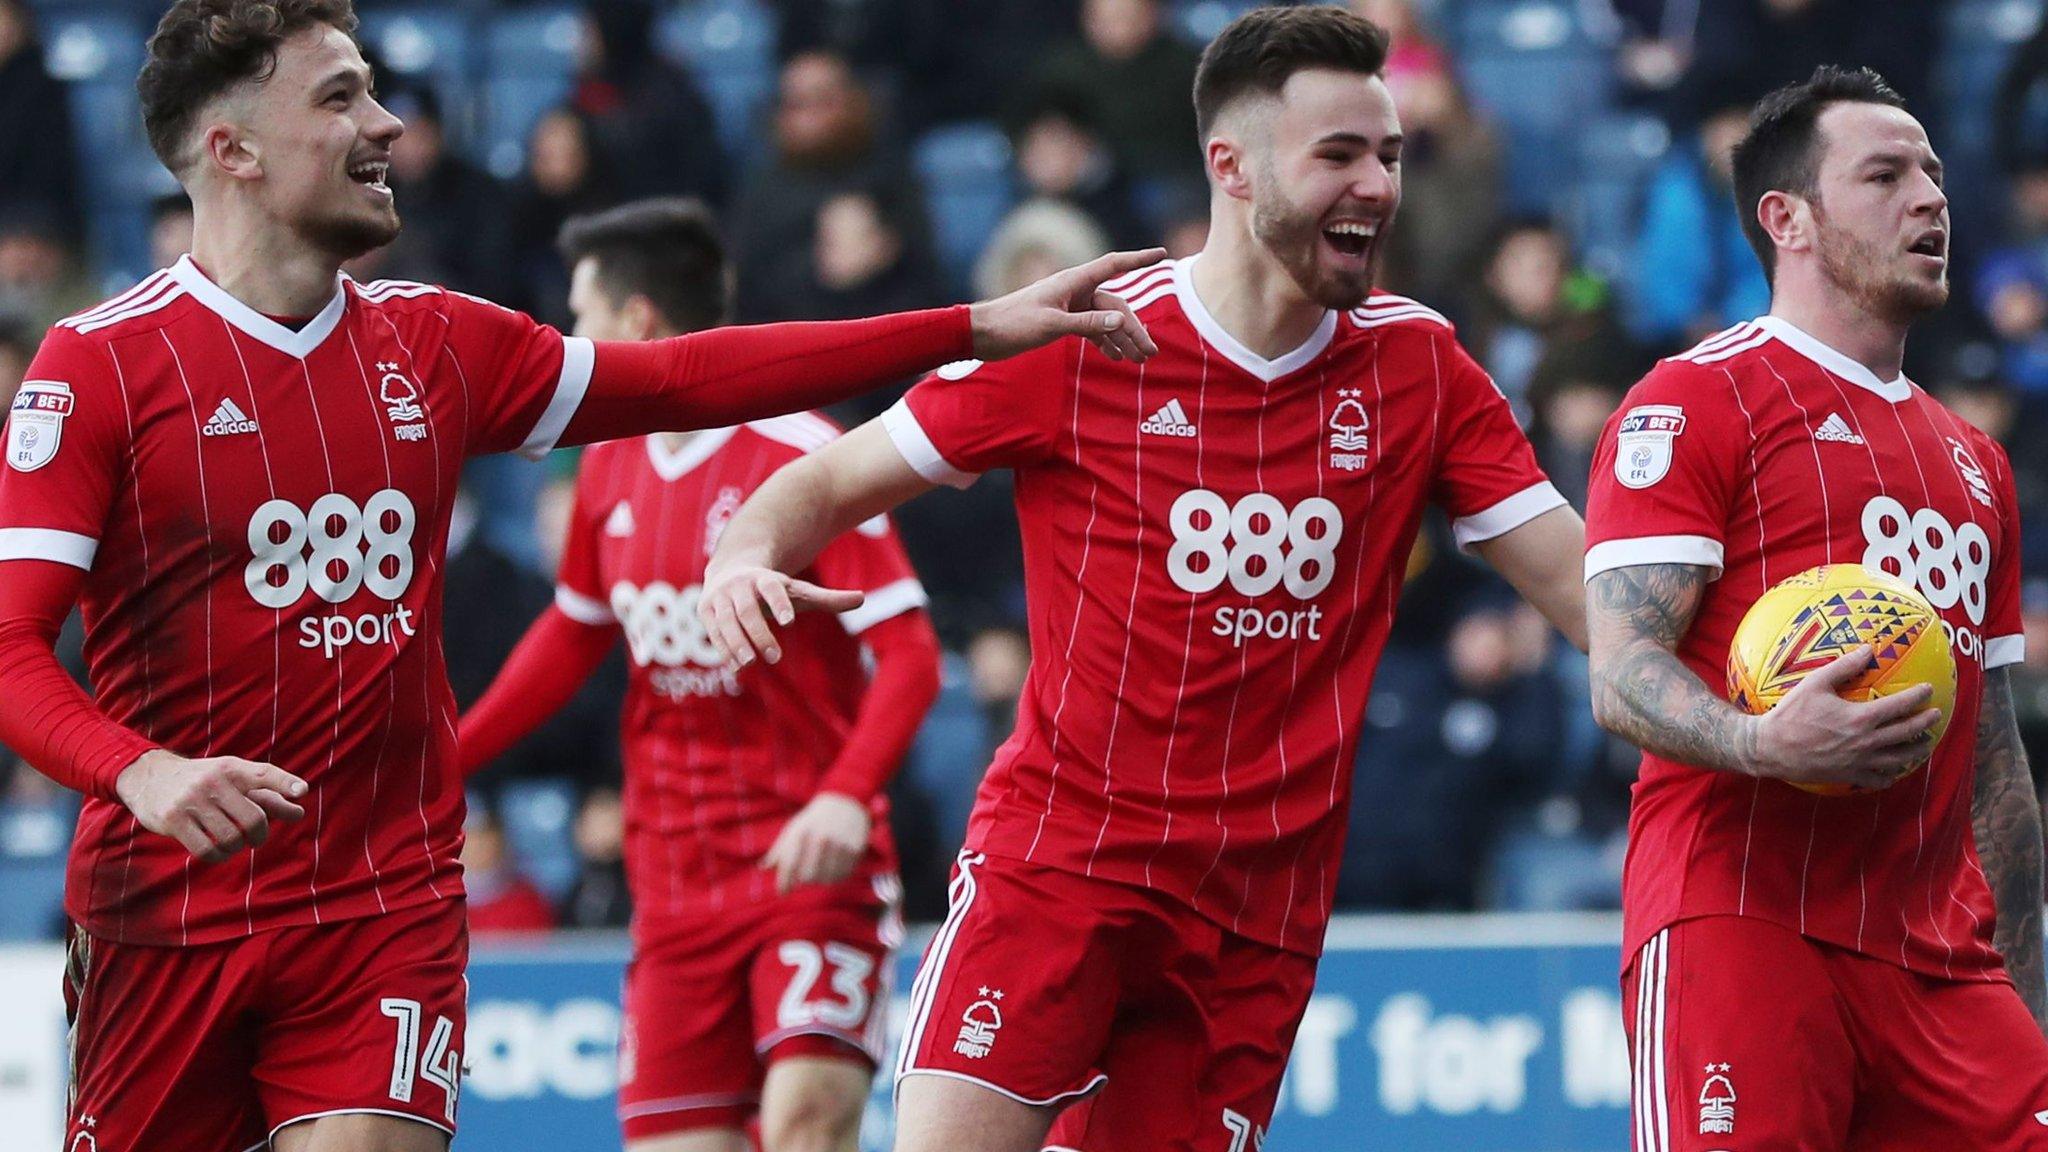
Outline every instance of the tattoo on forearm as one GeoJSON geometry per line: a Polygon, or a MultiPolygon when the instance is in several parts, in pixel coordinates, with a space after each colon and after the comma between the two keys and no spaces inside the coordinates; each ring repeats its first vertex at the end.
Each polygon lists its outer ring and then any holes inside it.
{"type": "Polygon", "coordinates": [[[2040,806],[2018,730],[2008,674],[2002,669],[1986,672],[1976,734],[1973,826],[1979,859],[1992,891],[1996,909],[1994,942],[2005,958],[2008,973],[2038,1022],[2048,1029],[2048,977],[2044,977],[2043,940],[2043,836],[2040,806]]]}
{"type": "Polygon", "coordinates": [[[1595,576],[1588,586],[1588,620],[1594,656],[1592,687],[1596,712],[1611,731],[1660,756],[1706,768],[1747,773],[1756,753],[1754,729],[1739,711],[1680,661],[1674,650],[1696,613],[1706,582],[1706,570],[1693,565],[1661,564],[1618,568],[1595,576]]]}

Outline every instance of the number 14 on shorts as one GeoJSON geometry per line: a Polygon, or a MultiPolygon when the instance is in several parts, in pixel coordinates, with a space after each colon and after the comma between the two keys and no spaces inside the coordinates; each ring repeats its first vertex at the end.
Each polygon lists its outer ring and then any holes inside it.
{"type": "Polygon", "coordinates": [[[397,1030],[389,1095],[394,1101],[411,1103],[417,1081],[422,1079],[443,1089],[445,1118],[452,1124],[456,1115],[460,1076],[460,1057],[453,1047],[454,1023],[443,1015],[435,1018],[423,1053],[420,1046],[420,1036],[424,1013],[419,1001],[400,998],[385,998],[380,1001],[381,1014],[396,1020],[397,1030]]]}

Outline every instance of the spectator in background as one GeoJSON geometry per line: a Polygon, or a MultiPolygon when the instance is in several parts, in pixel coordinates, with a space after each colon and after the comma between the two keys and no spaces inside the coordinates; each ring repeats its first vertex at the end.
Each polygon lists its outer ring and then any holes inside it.
{"type": "Polygon", "coordinates": [[[727,169],[711,107],[686,70],[657,54],[654,22],[659,10],[653,0],[587,0],[579,68],[569,105],[584,117],[603,166],[613,175],[620,200],[668,194],[693,195],[714,203],[725,202],[727,169]]]}
{"type": "Polygon", "coordinates": [[[1441,69],[1413,71],[1405,82],[1405,101],[1399,105],[1406,138],[1402,153],[1403,199],[1399,220],[1390,233],[1383,280],[1391,289],[1426,301],[1447,301],[1456,295],[1482,259],[1487,238],[1499,219],[1501,145],[1490,128],[1476,115],[1453,74],[1441,69]]]}
{"type": "Polygon", "coordinates": [[[1546,220],[1531,218],[1510,221],[1500,226],[1488,246],[1480,295],[1470,308],[1471,322],[1464,327],[1467,345],[1526,422],[1528,411],[1526,393],[1536,368],[1554,346],[1585,342],[1601,348],[1625,349],[1627,342],[1608,309],[1604,284],[1574,271],[1569,243],[1559,228],[1546,220]]]}
{"type": "Polygon", "coordinates": [[[1551,347],[1533,372],[1528,392],[1530,412],[1529,434],[1544,470],[1575,509],[1585,510],[1589,471],[1605,423],[1622,401],[1633,375],[1627,358],[1583,341],[1551,347]]]}
{"type": "Polygon", "coordinates": [[[1847,63],[1874,68],[1914,106],[1925,106],[1932,94],[1929,84],[1944,4],[1921,1],[1871,3],[1866,0],[1698,0],[1694,63],[1681,84],[1680,107],[1701,107],[1700,94],[1732,90],[1761,93],[1808,78],[1817,63],[1847,63]]]}
{"type": "Polygon", "coordinates": [[[1692,65],[1700,18],[1701,0],[1590,0],[1589,11],[1595,34],[1616,48],[1616,66],[1624,102],[1658,108],[1669,114],[1677,111],[1670,99],[1692,65]]]}
{"type": "Polygon", "coordinates": [[[1385,81],[1406,124],[1414,82],[1450,78],[1452,69],[1448,55],[1425,27],[1413,0],[1350,0],[1347,6],[1355,13],[1377,24],[1390,35],[1390,47],[1384,71],[1385,81]]]}
{"type": "Polygon", "coordinates": [[[1077,101],[1050,96],[1027,116],[1014,134],[1014,154],[1025,197],[1065,202],[1082,211],[1107,232],[1114,247],[1144,247],[1151,235],[1134,210],[1132,193],[1115,153],[1096,130],[1087,110],[1077,101]]]}
{"type": "Polygon", "coordinates": [[[80,235],[80,184],[66,87],[48,73],[30,6],[22,0],[0,0],[0,215],[13,217],[25,212],[48,220],[66,242],[75,242],[80,235]]]}
{"type": "Polygon", "coordinates": [[[17,317],[39,333],[58,320],[94,305],[102,295],[90,280],[71,244],[59,216],[37,202],[20,202],[0,215],[0,314],[17,317]]]}
{"type": "Polygon", "coordinates": [[[193,234],[193,209],[190,199],[181,189],[158,197],[151,202],[149,239],[151,267],[167,268],[191,250],[193,234]]]}
{"type": "Polygon", "coordinates": [[[1492,838],[1515,807],[1547,792],[1563,770],[1558,762],[1564,711],[1563,687],[1546,671],[1550,629],[1533,609],[1491,582],[1470,600],[1452,627],[1446,651],[1389,649],[1367,709],[1367,732],[1360,743],[1350,831],[1338,881],[1339,900],[1347,905],[1414,910],[1461,910],[1475,908],[1482,867],[1492,838]]]}
{"type": "Polygon", "coordinates": [[[554,245],[562,223],[575,214],[597,210],[614,202],[614,186],[592,144],[590,126],[581,114],[567,108],[548,112],[536,124],[529,137],[525,173],[512,189],[507,210],[510,269],[500,300],[565,329],[572,322],[565,305],[569,276],[554,245]]]}
{"type": "Polygon", "coordinates": [[[900,193],[900,232],[908,259],[929,265],[931,249],[927,219],[916,181],[898,151],[888,143],[869,94],[844,58],[825,52],[804,52],[788,60],[783,69],[774,121],[775,140],[772,158],[752,174],[736,208],[734,251],[738,269],[737,318],[745,322],[798,318],[812,275],[819,209],[836,194],[886,188],[900,193]]]}
{"type": "Polygon", "coordinates": [[[493,802],[474,797],[468,807],[461,858],[470,932],[475,935],[544,933],[555,929],[556,919],[546,898],[534,883],[520,872],[510,855],[509,848],[493,802]]]}
{"type": "Polygon", "coordinates": [[[572,827],[573,840],[580,863],[576,879],[560,908],[560,922],[563,927],[585,929],[614,929],[627,927],[631,918],[631,903],[623,860],[623,805],[617,785],[607,783],[590,789],[584,794],[572,827]]]}
{"type": "Polygon", "coordinates": [[[2005,242],[1988,253],[1979,268],[1974,288],[1975,303],[1999,340],[2003,376],[2030,394],[2048,397],[2048,150],[2018,156],[2009,182],[2010,210],[2005,242]]]}
{"type": "Polygon", "coordinates": [[[879,0],[863,5],[842,0],[788,0],[776,6],[784,15],[782,47],[786,54],[818,48],[840,49],[862,66],[900,69],[901,97],[899,108],[905,129],[914,134],[940,124],[962,120],[996,120],[1010,112],[1011,91],[992,79],[1027,76],[1053,46],[1078,35],[1078,5],[1072,0],[1003,0],[999,3],[973,3],[960,0],[879,0]],[[822,27],[853,7],[893,14],[894,19],[868,26],[874,33],[855,38],[821,32],[822,27]]]}
{"type": "Polygon", "coordinates": [[[1747,130],[1750,101],[1725,101],[1703,118],[1692,147],[1673,148],[1650,183],[1628,278],[1630,286],[1627,320],[1633,338],[1662,350],[1677,351],[1714,332],[1768,312],[1770,289],[1747,241],[1734,201],[1732,148],[1747,130]]]}
{"type": "Polygon", "coordinates": [[[1082,109],[1133,178],[1153,188],[1202,178],[1189,144],[1196,139],[1195,113],[1189,97],[1199,52],[1170,33],[1160,0],[1082,0],[1081,40],[1050,52],[1039,68],[1029,89],[1036,101],[1053,100],[1082,109]]]}
{"type": "Polygon", "coordinates": [[[1110,239],[1097,222],[1072,204],[1056,200],[1030,200],[1011,211],[998,226],[975,266],[973,280],[977,298],[994,299],[986,293],[999,288],[998,296],[1014,287],[1029,284],[1058,269],[1089,260],[1110,250],[1110,239]]]}
{"type": "Polygon", "coordinates": [[[404,134],[393,144],[388,181],[405,212],[405,228],[392,247],[404,249],[388,266],[387,276],[433,282],[476,294],[499,292],[508,266],[506,227],[506,191],[497,179],[449,149],[439,100],[432,89],[421,86],[400,89],[382,99],[388,109],[407,125],[404,134]]]}
{"type": "MultiPolygon", "coordinates": [[[[911,249],[905,235],[911,224],[897,189],[838,192],[820,205],[815,222],[811,280],[793,307],[807,319],[847,319],[883,311],[904,311],[933,306],[945,297],[931,264],[911,249]]],[[[881,414],[911,383],[907,379],[901,388],[885,388],[834,406],[830,411],[844,426],[853,427],[881,414]]]]}

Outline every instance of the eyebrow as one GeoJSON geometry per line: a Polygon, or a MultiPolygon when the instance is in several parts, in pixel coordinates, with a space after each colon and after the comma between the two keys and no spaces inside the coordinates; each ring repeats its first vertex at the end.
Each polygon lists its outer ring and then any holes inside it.
{"type": "Polygon", "coordinates": [[[1320,137],[1315,141],[1315,145],[1341,144],[1373,149],[1387,145],[1400,145],[1405,137],[1400,133],[1393,133],[1384,137],[1377,143],[1364,134],[1353,132],[1333,132],[1320,137]]]}
{"type": "Polygon", "coordinates": [[[338,83],[354,82],[367,86],[369,82],[367,67],[361,68],[344,64],[322,78],[315,86],[316,90],[324,90],[338,83]]]}
{"type": "Polygon", "coordinates": [[[1930,154],[1924,161],[1916,165],[1915,157],[1910,153],[1897,150],[1888,150],[1867,156],[1863,164],[1882,164],[1897,167],[1923,166],[1937,174],[1942,174],[1945,170],[1942,160],[1930,154]]]}

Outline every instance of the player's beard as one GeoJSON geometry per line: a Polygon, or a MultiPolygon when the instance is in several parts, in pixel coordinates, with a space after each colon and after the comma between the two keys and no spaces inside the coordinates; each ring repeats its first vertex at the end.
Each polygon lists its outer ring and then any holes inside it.
{"type": "Polygon", "coordinates": [[[1946,275],[1934,282],[1895,270],[1900,255],[1847,229],[1834,227],[1817,202],[1813,212],[1818,228],[1817,247],[1827,279],[1867,313],[1897,324],[1910,324],[1945,305],[1950,291],[1946,275]]]}
{"type": "Polygon", "coordinates": [[[314,217],[300,227],[300,233],[307,241],[341,262],[349,261],[392,242],[400,233],[400,221],[395,206],[387,205],[383,212],[358,211],[353,213],[335,213],[314,217]]]}
{"type": "Polygon", "coordinates": [[[1341,311],[1356,308],[1367,299],[1376,277],[1385,227],[1375,239],[1366,269],[1361,274],[1324,268],[1318,259],[1323,241],[1321,218],[1287,200],[1271,167],[1267,165],[1255,190],[1251,222],[1254,238],[1270,252],[1311,300],[1326,308],[1341,311]]]}

